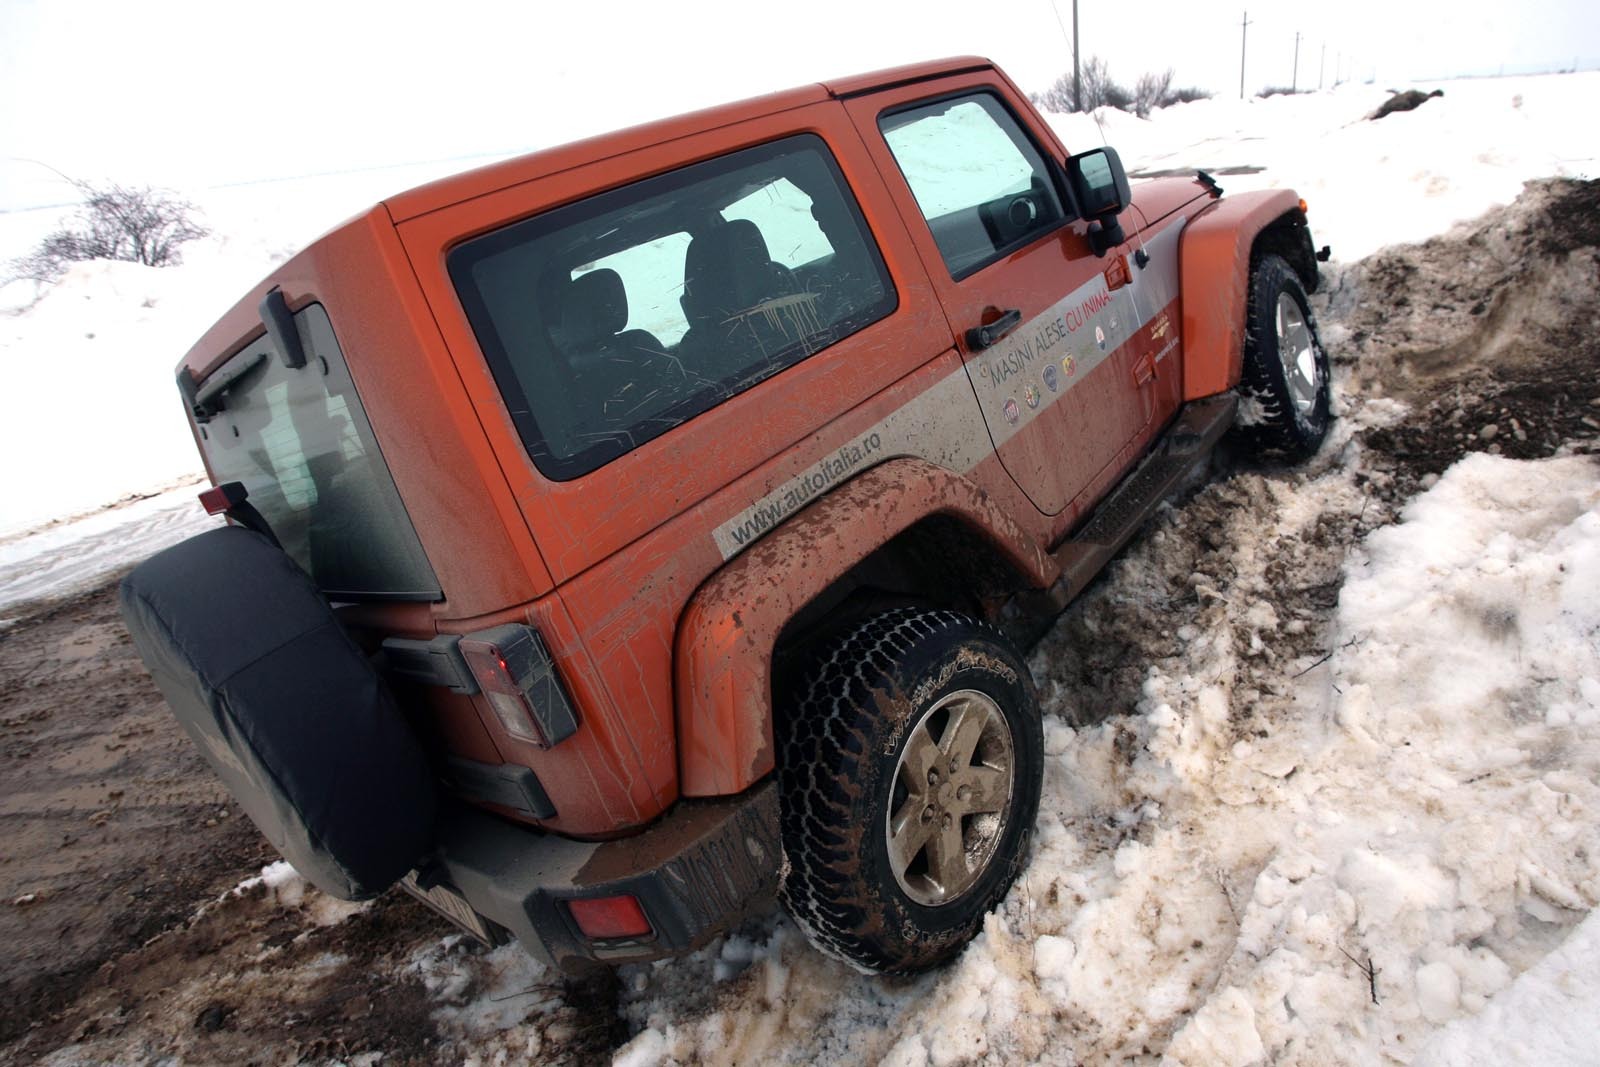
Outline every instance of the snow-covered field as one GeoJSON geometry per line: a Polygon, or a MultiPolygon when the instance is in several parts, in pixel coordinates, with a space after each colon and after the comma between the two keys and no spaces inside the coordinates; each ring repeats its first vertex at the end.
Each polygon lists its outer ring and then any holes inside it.
{"type": "MultiPolygon", "coordinates": [[[[1600,470],[1591,454],[1522,461],[1487,452],[1493,433],[1410,499],[1361,435],[1403,425],[1414,409],[1362,386],[1345,366],[1334,438],[1301,472],[1237,472],[1167,512],[1032,654],[1046,713],[1046,786],[1031,862],[1009,898],[954,967],[909,981],[863,977],[817,954],[782,916],[756,922],[691,958],[623,969],[620,1009],[632,1035],[618,1063],[881,1062],[900,1065],[1006,1062],[1576,1064],[1600,1062],[1600,566],[1600,470]]],[[[23,528],[188,478],[197,469],[170,380],[176,358],[237,293],[295,246],[278,227],[293,216],[298,239],[358,208],[311,181],[214,206],[218,231],[173,271],[90,264],[0,323],[7,414],[0,437],[10,461],[0,476],[0,604],[62,590],[202,521],[190,487],[27,535],[23,528]]],[[[1119,114],[1055,118],[1069,146],[1111,142],[1131,171],[1213,168],[1227,190],[1293,185],[1309,202],[1314,235],[1346,266],[1388,244],[1421,240],[1516,197],[1526,179],[1600,172],[1600,74],[1443,83],[1447,94],[1413,113],[1360,122],[1385,94],[1359,85],[1313,96],[1184,104],[1143,121],[1119,114]]],[[[430,991],[437,1025],[473,1064],[535,1061],[560,1045],[549,1022],[565,996],[559,983],[514,947],[478,954],[451,938],[419,948],[406,966],[430,991]]],[[[268,879],[283,907],[314,907],[280,869],[268,879]]],[[[1349,315],[1322,302],[1336,359],[1349,315]]],[[[54,1062],[91,1061],[105,1051],[66,1048],[54,1062]]]]}

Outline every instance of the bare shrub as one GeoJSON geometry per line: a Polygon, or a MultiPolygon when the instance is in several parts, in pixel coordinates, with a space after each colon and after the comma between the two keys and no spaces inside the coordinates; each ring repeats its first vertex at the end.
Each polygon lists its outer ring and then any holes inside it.
{"type": "Polygon", "coordinates": [[[1096,56],[1091,58],[1082,67],[1083,110],[1093,110],[1100,107],[1109,107],[1130,112],[1134,103],[1134,96],[1128,89],[1116,82],[1110,74],[1107,63],[1103,58],[1096,56]]]}
{"type": "Polygon", "coordinates": [[[84,201],[63,227],[44,238],[34,251],[11,262],[12,278],[46,282],[55,280],[75,262],[104,258],[161,267],[180,263],[179,245],[206,235],[210,231],[198,221],[195,205],[171,193],[146,186],[99,185],[70,179],[84,201]]]}
{"type": "Polygon", "coordinates": [[[1035,106],[1047,111],[1065,114],[1075,111],[1075,102],[1073,96],[1073,80],[1071,72],[1062,75],[1043,93],[1031,93],[1028,98],[1035,106]]]}
{"type": "MultiPolygon", "coordinates": [[[[1131,91],[1117,82],[1110,74],[1106,60],[1092,56],[1083,67],[1081,74],[1083,102],[1083,110],[1087,111],[1102,107],[1112,107],[1146,117],[1155,109],[1175,104],[1210,98],[1211,92],[1195,87],[1173,88],[1171,84],[1174,74],[1171,68],[1159,73],[1148,73],[1140,77],[1131,91]]],[[[1067,113],[1074,111],[1072,74],[1068,72],[1060,77],[1043,93],[1030,94],[1030,98],[1035,105],[1052,112],[1067,113]]]]}
{"type": "Polygon", "coordinates": [[[1159,73],[1148,73],[1141,75],[1135,84],[1133,92],[1135,114],[1142,118],[1147,117],[1152,110],[1161,106],[1163,100],[1170,90],[1174,71],[1170,67],[1159,73]]]}
{"type": "Polygon", "coordinates": [[[1170,90],[1158,106],[1164,107],[1182,103],[1188,103],[1212,98],[1214,94],[1211,91],[1192,86],[1170,90]]]}

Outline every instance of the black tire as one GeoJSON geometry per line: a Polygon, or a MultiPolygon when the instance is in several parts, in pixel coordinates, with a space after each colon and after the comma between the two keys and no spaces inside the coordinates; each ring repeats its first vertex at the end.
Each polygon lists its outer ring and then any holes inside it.
{"type": "Polygon", "coordinates": [[[803,696],[779,727],[781,829],[786,859],[780,897],[818,949],[871,972],[908,973],[927,969],[951,957],[974,936],[986,914],[1002,900],[1022,865],[1038,808],[1043,766],[1040,715],[1030,676],[1020,656],[998,632],[962,614],[941,610],[899,609],[865,619],[831,645],[819,659],[803,696]],[[929,785],[915,796],[906,788],[926,767],[929,785]],[[915,819],[901,818],[902,833],[891,843],[891,818],[915,811],[915,819]],[[1002,803],[999,766],[1010,759],[1002,803]],[[913,859],[896,867],[892,853],[913,859]],[[970,757],[961,752],[966,739],[973,740],[970,757]]]}
{"type": "Polygon", "coordinates": [[[1247,331],[1240,388],[1241,406],[1237,436],[1254,452],[1277,455],[1293,463],[1314,455],[1325,437],[1330,423],[1329,363],[1301,279],[1288,262],[1278,255],[1268,254],[1256,261],[1250,281],[1247,314],[1247,331]]]}

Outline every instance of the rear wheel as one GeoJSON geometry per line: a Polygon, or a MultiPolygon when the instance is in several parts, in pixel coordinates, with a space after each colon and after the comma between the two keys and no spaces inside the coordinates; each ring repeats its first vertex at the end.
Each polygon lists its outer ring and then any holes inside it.
{"type": "Polygon", "coordinates": [[[1293,462],[1310,457],[1321,446],[1330,422],[1329,365],[1303,285],[1294,269],[1279,255],[1265,255],[1255,265],[1251,279],[1247,313],[1247,333],[1240,390],[1243,403],[1237,424],[1242,438],[1256,451],[1277,454],[1293,462]]]}
{"type": "Polygon", "coordinates": [[[782,893],[785,904],[819,949],[873,971],[908,972],[929,968],[954,954],[976,933],[984,916],[1003,898],[1020,868],[1037,810],[1042,778],[1042,740],[1039,713],[1026,666],[1005,640],[986,626],[957,612],[902,609],[868,618],[830,647],[780,733],[782,831],[787,864],[782,893]]]}

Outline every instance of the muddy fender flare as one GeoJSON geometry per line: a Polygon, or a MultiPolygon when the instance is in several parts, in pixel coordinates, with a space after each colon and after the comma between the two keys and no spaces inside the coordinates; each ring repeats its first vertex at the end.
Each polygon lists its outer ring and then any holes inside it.
{"type": "Polygon", "coordinates": [[[252,821],[295,868],[326,893],[352,900],[374,897],[411,869],[432,844],[437,806],[435,781],[420,745],[383,682],[308,577],[286,554],[257,533],[231,526],[206,532],[165,550],[136,567],[120,586],[120,608],[135,645],[179,722],[252,821]]]}
{"type": "Polygon", "coordinates": [[[950,515],[975,530],[1037,587],[1049,587],[1060,569],[1010,516],[969,479],[920,459],[898,458],[870,469],[802,510],[713,575],[692,598],[679,624],[674,659],[681,790],[684,796],[717,796],[743,791],[775,767],[771,675],[774,648],[782,628],[800,610],[874,550],[924,518],[937,514],[950,515]]]}
{"type": "Polygon", "coordinates": [[[1253,247],[1259,234],[1286,216],[1304,222],[1296,194],[1289,190],[1271,190],[1232,195],[1213,202],[1184,228],[1179,249],[1184,347],[1183,398],[1187,401],[1222,393],[1236,386],[1240,380],[1253,247]]]}

